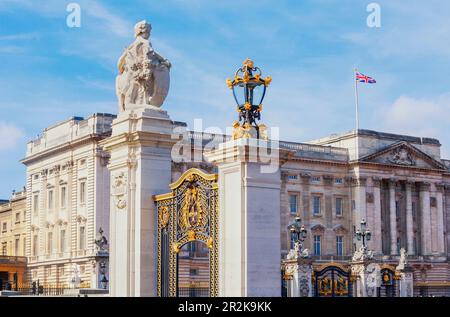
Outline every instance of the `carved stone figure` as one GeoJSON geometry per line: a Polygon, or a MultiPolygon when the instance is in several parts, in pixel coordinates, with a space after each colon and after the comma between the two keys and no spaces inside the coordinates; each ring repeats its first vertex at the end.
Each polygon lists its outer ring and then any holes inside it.
{"type": "Polygon", "coordinates": [[[134,29],[135,33],[135,41],[123,52],[118,61],[118,66],[119,74],[116,79],[116,92],[118,99],[119,107],[119,111],[123,111],[130,108],[159,108],[163,103],[168,93],[170,82],[169,72],[171,65],[169,61],[156,52],[153,48],[149,39],[151,31],[151,25],[144,20],[136,24],[134,29]]]}
{"type": "Polygon", "coordinates": [[[127,179],[124,173],[122,172],[115,176],[114,181],[112,185],[112,189],[111,194],[114,198],[115,200],[115,204],[118,209],[124,209],[127,205],[126,195],[127,187],[127,179]]]}
{"type": "Polygon", "coordinates": [[[357,250],[356,250],[353,256],[352,261],[354,262],[358,262],[366,260],[369,260],[373,258],[373,251],[367,249],[367,247],[362,246],[357,250]]]}
{"type": "Polygon", "coordinates": [[[97,235],[95,241],[94,241],[96,245],[97,251],[105,251],[107,247],[108,243],[107,239],[106,238],[103,234],[104,230],[100,227],[97,235]]]}
{"type": "Polygon", "coordinates": [[[388,160],[391,163],[401,165],[407,165],[411,166],[415,165],[415,162],[410,152],[406,147],[402,146],[393,150],[391,156],[388,160]]]}
{"type": "Polygon", "coordinates": [[[408,255],[405,249],[403,248],[400,249],[400,254],[399,263],[396,268],[396,271],[402,271],[404,270],[406,265],[407,265],[407,257],[408,255]]]}
{"type": "Polygon", "coordinates": [[[294,248],[290,250],[287,256],[286,255],[287,260],[295,260],[301,258],[305,259],[309,257],[309,250],[307,249],[303,249],[302,250],[301,245],[298,241],[294,244],[294,248]]]}

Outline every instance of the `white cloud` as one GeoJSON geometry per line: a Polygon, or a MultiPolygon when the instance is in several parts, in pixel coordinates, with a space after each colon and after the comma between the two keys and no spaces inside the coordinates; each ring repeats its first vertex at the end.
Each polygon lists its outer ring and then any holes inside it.
{"type": "Polygon", "coordinates": [[[23,135],[23,134],[22,130],[12,123],[0,121],[0,151],[14,148],[18,145],[19,141],[22,141],[23,135]]]}
{"type": "Polygon", "coordinates": [[[21,33],[5,35],[0,36],[0,41],[9,41],[24,40],[28,40],[39,39],[40,37],[40,33],[38,32],[30,32],[26,33],[21,33]]]}
{"type": "Polygon", "coordinates": [[[425,99],[419,99],[406,96],[400,96],[393,104],[383,111],[382,120],[384,129],[390,132],[414,135],[414,136],[438,138],[443,146],[441,155],[445,158],[450,158],[450,93],[446,93],[435,98],[425,99]]]}
{"type": "Polygon", "coordinates": [[[128,21],[120,16],[116,14],[111,11],[106,7],[97,2],[91,1],[88,2],[82,1],[80,5],[81,5],[81,11],[86,10],[87,14],[102,21],[103,23],[102,27],[104,28],[104,31],[111,32],[118,36],[123,37],[131,37],[133,31],[132,24],[128,21]]]}

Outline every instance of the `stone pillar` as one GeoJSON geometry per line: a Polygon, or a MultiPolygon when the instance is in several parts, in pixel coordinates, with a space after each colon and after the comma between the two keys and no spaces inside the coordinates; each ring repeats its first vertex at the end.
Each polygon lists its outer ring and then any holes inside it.
{"type": "Polygon", "coordinates": [[[390,227],[391,255],[396,255],[398,254],[397,245],[397,231],[396,210],[395,188],[396,183],[395,180],[390,179],[389,184],[389,198],[390,202],[389,203],[390,225],[390,227]]]}
{"type": "Polygon", "coordinates": [[[413,255],[414,253],[414,238],[413,225],[412,204],[412,191],[411,193],[412,183],[408,181],[407,181],[405,185],[406,185],[406,224],[407,246],[407,250],[408,254],[413,255]]]}
{"type": "Polygon", "coordinates": [[[288,297],[312,297],[312,261],[307,259],[298,259],[300,260],[287,261],[285,264],[285,271],[290,277],[288,281],[288,297]]]}
{"type": "Polygon", "coordinates": [[[373,218],[374,220],[372,225],[373,227],[373,232],[372,236],[374,253],[378,255],[382,254],[382,237],[381,226],[382,222],[381,213],[381,179],[377,178],[373,178],[373,199],[374,199],[373,218]]]}
{"type": "Polygon", "coordinates": [[[429,255],[431,252],[431,222],[430,199],[430,183],[420,183],[420,200],[421,222],[421,243],[422,255],[429,255]]]}
{"type": "Polygon", "coordinates": [[[171,150],[175,140],[170,139],[174,124],[165,111],[158,109],[136,109],[121,112],[113,122],[112,129],[112,136],[101,142],[105,149],[110,152],[111,158],[108,167],[111,174],[110,227],[110,292],[112,296],[156,296],[157,281],[156,276],[156,244],[157,220],[155,207],[151,195],[160,194],[166,192],[171,181],[171,150]]]}
{"type": "Polygon", "coordinates": [[[270,157],[267,151],[268,142],[254,139],[239,139],[220,144],[214,151],[205,153],[206,158],[218,166],[219,192],[219,296],[234,296],[238,297],[251,296],[281,296],[280,277],[280,189],[281,183],[280,178],[279,161],[273,162],[276,168],[268,172],[266,162],[271,159],[275,159],[277,153],[283,154],[276,148],[271,150],[270,157]]]}
{"type": "Polygon", "coordinates": [[[354,183],[355,187],[355,211],[356,211],[354,219],[355,223],[358,226],[362,218],[367,220],[366,199],[366,178],[362,177],[358,177],[355,181],[354,183]]]}
{"type": "Polygon", "coordinates": [[[444,190],[444,186],[440,184],[435,186],[437,190],[436,195],[436,201],[437,205],[436,209],[437,213],[437,220],[436,218],[437,224],[437,251],[440,255],[444,253],[445,252],[444,233],[444,210],[443,212],[444,205],[443,194],[444,190]]]}
{"type": "Polygon", "coordinates": [[[379,275],[379,266],[373,263],[369,260],[365,260],[361,261],[351,261],[351,268],[353,283],[353,297],[376,297],[377,295],[376,288],[377,290],[377,275],[379,275]]]}
{"type": "Polygon", "coordinates": [[[402,297],[413,297],[414,292],[413,287],[413,271],[411,267],[410,266],[406,266],[404,270],[400,272],[399,289],[399,296],[402,297]]]}

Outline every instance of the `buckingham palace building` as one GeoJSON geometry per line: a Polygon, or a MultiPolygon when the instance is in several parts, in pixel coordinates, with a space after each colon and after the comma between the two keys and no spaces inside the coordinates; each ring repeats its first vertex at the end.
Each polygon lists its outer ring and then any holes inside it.
{"type": "Polygon", "coordinates": [[[111,296],[189,296],[390,297],[433,296],[450,296],[450,160],[441,157],[441,143],[438,139],[359,129],[308,141],[290,142],[275,139],[272,129],[261,122],[262,102],[271,81],[249,58],[226,83],[236,101],[237,121],[230,123],[232,133],[213,134],[189,130],[186,123],[172,119],[163,104],[169,90],[171,62],[154,51],[149,40],[151,26],[144,20],[135,25],[135,40],[119,58],[116,85],[118,114],[94,113],[86,118],[73,117],[43,129],[39,137],[29,142],[22,162],[26,167],[23,191],[15,193],[11,199],[0,202],[2,260],[11,264],[0,266],[1,283],[19,291],[19,284],[36,283],[45,288],[78,289],[107,290],[111,296]],[[13,275],[14,265],[21,268],[20,279],[13,275]]]}

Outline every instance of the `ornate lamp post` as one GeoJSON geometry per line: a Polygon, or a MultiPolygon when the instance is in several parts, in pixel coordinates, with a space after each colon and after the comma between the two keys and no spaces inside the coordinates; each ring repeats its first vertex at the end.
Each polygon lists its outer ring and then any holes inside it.
{"type": "Polygon", "coordinates": [[[370,241],[371,237],[371,233],[369,229],[367,229],[367,224],[365,220],[366,219],[362,219],[360,223],[360,229],[357,229],[355,233],[355,236],[358,241],[362,241],[362,245],[365,250],[367,248],[366,243],[366,241],[370,241]]]}
{"type": "Polygon", "coordinates": [[[303,249],[303,243],[307,236],[307,231],[305,228],[301,223],[301,221],[300,217],[296,217],[293,223],[288,226],[288,230],[291,232],[291,236],[294,235],[294,241],[295,245],[294,249],[300,254],[302,253],[303,249]]]}
{"type": "Polygon", "coordinates": [[[240,127],[248,131],[253,127],[256,131],[256,138],[266,138],[261,136],[260,127],[256,121],[261,119],[262,103],[266,92],[266,88],[272,80],[270,76],[262,79],[262,72],[259,67],[255,67],[253,62],[248,57],[243,63],[243,67],[240,67],[235,73],[233,80],[227,78],[227,85],[233,91],[233,95],[237,105],[237,111],[239,114],[238,120],[234,125],[235,129],[240,127]]]}

